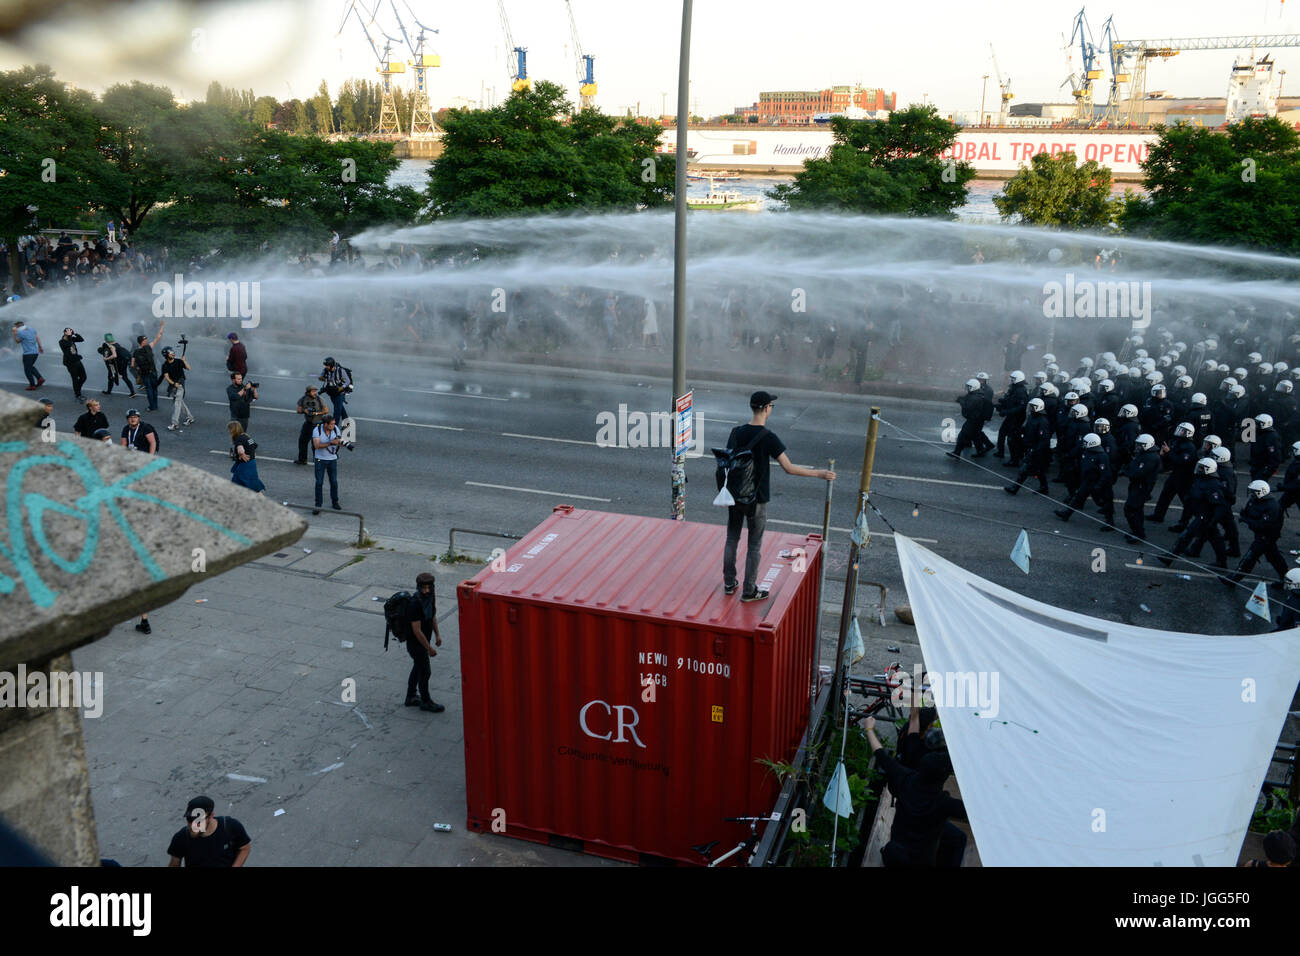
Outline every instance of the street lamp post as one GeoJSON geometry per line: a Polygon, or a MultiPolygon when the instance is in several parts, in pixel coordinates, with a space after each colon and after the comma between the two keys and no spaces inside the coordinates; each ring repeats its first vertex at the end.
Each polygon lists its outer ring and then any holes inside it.
{"type": "MultiPolygon", "coordinates": [[[[678,413],[678,402],[686,393],[685,374],[686,251],[687,194],[687,133],[689,118],[689,67],[692,0],[683,0],[679,68],[674,203],[675,209],[673,350],[673,385],[670,412],[676,424],[678,413]]],[[[672,519],[685,520],[685,455],[674,446],[671,473],[672,519]]]]}
{"type": "Polygon", "coordinates": [[[981,105],[979,125],[983,127],[984,123],[985,100],[987,85],[987,81],[990,75],[986,74],[983,77],[983,82],[981,98],[981,105]]]}

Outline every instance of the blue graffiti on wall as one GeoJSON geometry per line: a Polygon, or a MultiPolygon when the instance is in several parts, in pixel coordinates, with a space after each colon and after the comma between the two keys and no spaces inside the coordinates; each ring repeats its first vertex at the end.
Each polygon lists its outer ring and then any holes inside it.
{"type": "MultiPolygon", "coordinates": [[[[107,485],[84,451],[76,443],[64,440],[55,445],[58,454],[40,453],[23,458],[10,469],[5,486],[5,508],[8,544],[0,542],[0,556],[10,561],[37,607],[50,607],[58,596],[36,571],[23,522],[29,523],[31,537],[47,559],[65,572],[80,575],[90,566],[100,542],[101,507],[109,513],[154,581],[163,580],[166,575],[127,521],[116,499],[131,499],[156,504],[212,528],[241,545],[252,545],[251,539],[182,506],[132,488],[138,481],[171,465],[170,460],[151,456],[140,468],[107,485]],[[32,468],[49,464],[72,470],[87,491],[71,504],[57,501],[37,492],[23,492],[23,479],[32,468]],[[47,539],[43,522],[47,511],[83,520],[85,531],[81,552],[71,561],[53,549],[47,539]]],[[[0,595],[10,595],[20,582],[0,571],[0,595]]],[[[29,446],[24,442],[0,442],[0,453],[26,452],[29,446]]]]}

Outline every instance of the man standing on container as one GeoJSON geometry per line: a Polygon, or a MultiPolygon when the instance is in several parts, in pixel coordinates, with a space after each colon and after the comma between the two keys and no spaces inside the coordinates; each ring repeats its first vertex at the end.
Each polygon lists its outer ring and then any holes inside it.
{"type": "Polygon", "coordinates": [[[753,460],[755,494],[753,503],[731,505],[728,509],[728,524],[723,566],[725,594],[732,595],[737,587],[736,559],[742,525],[747,526],[747,547],[744,586],[741,598],[743,602],[762,601],[768,597],[768,592],[756,590],[756,578],[760,561],[761,543],[766,521],[766,505],[770,498],[770,461],[774,458],[787,474],[833,480],[837,477],[831,470],[806,468],[791,463],[786,453],[786,447],[766,425],[778,396],[761,390],[753,393],[750,399],[752,420],[731,430],[727,445],[732,450],[751,448],[753,460]]]}

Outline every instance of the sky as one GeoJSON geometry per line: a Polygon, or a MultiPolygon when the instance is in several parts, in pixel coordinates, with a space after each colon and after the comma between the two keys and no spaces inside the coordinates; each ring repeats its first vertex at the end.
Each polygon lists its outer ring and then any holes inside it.
{"type": "MultiPolygon", "coordinates": [[[[1079,66],[1079,51],[1063,49],[1082,0],[931,0],[925,3],[867,3],[854,0],[695,0],[692,32],[691,110],[709,116],[754,103],[760,90],[813,89],[856,83],[898,93],[898,104],[934,102],[942,113],[979,110],[985,74],[994,74],[990,45],[1018,103],[1069,101],[1068,74],[1079,66]]],[[[348,77],[375,78],[375,60],[355,17],[339,32],[348,0],[252,0],[191,5],[173,0],[137,0],[120,5],[90,4],[76,14],[62,12],[0,47],[0,70],[44,61],[69,83],[99,92],[116,83],[136,79],[168,85],[181,100],[201,99],[210,81],[282,99],[313,96],[323,78],[333,94],[348,77]]],[[[599,106],[607,112],[658,115],[664,103],[675,112],[681,3],[643,0],[571,0],[583,46],[595,59],[599,106]]],[[[509,81],[497,0],[394,0],[411,30],[410,6],[424,23],[441,31],[430,39],[444,66],[431,72],[430,90],[435,109],[460,96],[475,101],[508,95],[509,81]]],[[[1121,40],[1300,32],[1300,0],[1178,0],[1113,0],[1086,8],[1095,41],[1100,43],[1102,23],[1114,12],[1121,40]]],[[[576,69],[564,0],[505,0],[515,43],[528,48],[529,76],[562,82],[576,99],[576,69]]],[[[1147,88],[1181,96],[1224,96],[1234,52],[1186,52],[1151,66],[1147,88]]],[[[1283,95],[1295,92],[1300,81],[1300,46],[1273,51],[1280,68],[1296,70],[1296,83],[1283,81],[1283,95]]],[[[389,0],[380,0],[379,23],[401,42],[389,0]]],[[[989,109],[997,98],[996,78],[987,83],[989,109]]]]}

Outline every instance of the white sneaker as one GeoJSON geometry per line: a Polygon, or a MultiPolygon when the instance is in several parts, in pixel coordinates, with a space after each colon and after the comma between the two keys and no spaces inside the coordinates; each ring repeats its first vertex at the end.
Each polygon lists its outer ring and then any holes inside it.
{"type": "Polygon", "coordinates": [[[185,420],[183,424],[187,425],[194,424],[196,420],[190,417],[185,420]]]}
{"type": "Polygon", "coordinates": [[[167,426],[167,430],[172,431],[179,431],[180,429],[178,425],[174,424],[170,424],[167,426]]]}

